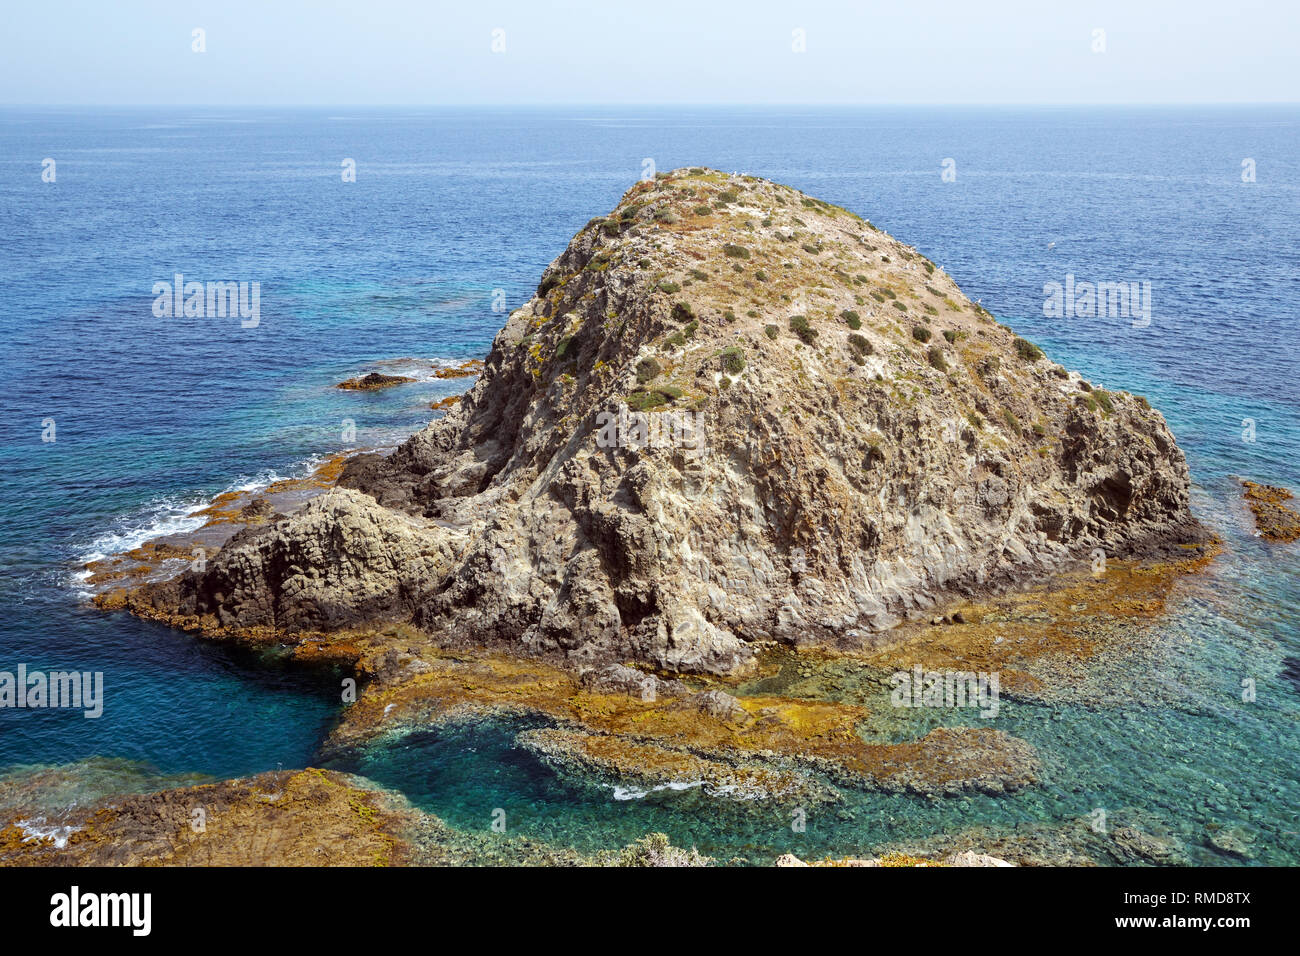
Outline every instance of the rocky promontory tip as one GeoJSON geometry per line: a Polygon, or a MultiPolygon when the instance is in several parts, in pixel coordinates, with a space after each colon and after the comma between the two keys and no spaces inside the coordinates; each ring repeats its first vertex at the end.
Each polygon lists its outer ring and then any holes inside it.
{"type": "Polygon", "coordinates": [[[388,455],[362,455],[349,462],[337,487],[283,520],[239,532],[202,571],[138,588],[122,600],[135,611],[211,634],[286,636],[407,622],[445,644],[496,645],[581,665],[633,660],[664,671],[742,673],[769,642],[870,648],[879,634],[952,598],[989,593],[1046,575],[1094,554],[1142,558],[1203,537],[1189,510],[1189,470],[1162,416],[1139,397],[1095,388],[998,323],[926,257],[847,210],[769,181],[691,167],[633,186],[610,214],[591,220],[543,274],[535,296],[507,318],[473,388],[450,410],[388,455]]]}

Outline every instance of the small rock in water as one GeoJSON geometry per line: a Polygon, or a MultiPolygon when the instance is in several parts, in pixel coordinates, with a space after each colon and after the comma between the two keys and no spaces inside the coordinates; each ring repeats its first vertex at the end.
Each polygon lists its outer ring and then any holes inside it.
{"type": "Polygon", "coordinates": [[[1226,854],[1244,859],[1254,859],[1253,838],[1243,827],[1235,827],[1210,829],[1207,835],[1207,842],[1210,847],[1226,854]]]}

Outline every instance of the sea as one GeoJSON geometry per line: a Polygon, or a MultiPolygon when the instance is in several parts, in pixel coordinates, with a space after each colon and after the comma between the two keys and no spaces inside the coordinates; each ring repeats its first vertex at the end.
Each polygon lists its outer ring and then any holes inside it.
{"type": "Polygon", "coordinates": [[[1176,840],[1186,861],[1207,866],[1300,863],[1300,551],[1259,539],[1241,501],[1239,477],[1300,489],[1300,282],[1300,107],[995,108],[623,107],[434,109],[0,108],[0,328],[6,412],[0,418],[0,602],[0,671],[71,670],[103,673],[104,713],[91,719],[78,710],[0,709],[0,783],[40,768],[66,767],[72,801],[111,791],[309,766],[341,709],[338,674],[294,668],[87,604],[84,563],[202,523],[194,513],[217,494],[304,475],[336,451],[392,445],[430,419],[429,404],[464,388],[467,381],[423,375],[417,384],[375,393],[340,392],[337,382],[379,367],[434,367],[485,355],[507,312],[528,300],[544,268],[590,218],[606,213],[641,176],[696,164],[771,179],[848,208],[927,255],[1000,320],[1100,386],[1143,394],[1165,415],[1190,463],[1196,515],[1224,539],[1225,551],[1204,579],[1179,592],[1162,627],[1175,650],[1159,674],[1109,673],[1120,693],[1101,703],[1004,702],[997,726],[1033,743],[1043,757],[1043,783],[1014,795],[932,798],[864,792],[794,828],[786,811],[712,799],[697,788],[647,793],[585,789],[560,779],[511,741],[519,726],[489,722],[415,735],[354,757],[348,766],[463,830],[488,831],[496,808],[507,808],[513,833],[586,850],[618,846],[653,830],[724,861],[768,862],[779,853],[849,855],[938,834],[1068,828],[1103,815],[1176,840]],[[257,315],[185,317],[158,306],[159,289],[177,279],[257,284],[257,315]],[[1048,289],[1097,282],[1138,284],[1149,310],[1139,317],[1047,307],[1048,289]],[[1143,693],[1153,675],[1167,691],[1143,693]]]}

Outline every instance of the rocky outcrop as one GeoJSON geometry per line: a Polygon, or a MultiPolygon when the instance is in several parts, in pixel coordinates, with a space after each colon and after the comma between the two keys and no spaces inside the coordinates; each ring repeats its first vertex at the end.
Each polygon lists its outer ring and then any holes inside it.
{"type": "Polygon", "coordinates": [[[781,800],[803,806],[840,801],[840,794],[833,788],[819,783],[808,774],[731,759],[706,758],[693,753],[615,736],[556,729],[538,729],[517,734],[516,742],[563,776],[613,791],[616,799],[638,799],[657,791],[680,791],[698,788],[710,797],[728,800],[751,801],[781,800]]]}
{"type": "Polygon", "coordinates": [[[713,862],[692,849],[675,848],[664,834],[652,833],[618,850],[603,850],[589,855],[522,836],[460,831],[411,805],[404,797],[358,776],[315,768],[269,772],[235,780],[159,789],[164,779],[147,780],[127,767],[105,767],[80,764],[6,776],[0,783],[0,866],[477,866],[506,864],[544,866],[704,866],[713,862]],[[87,801],[84,786],[86,769],[111,772],[119,789],[87,801]]]}
{"type": "Polygon", "coordinates": [[[1200,535],[1188,509],[1188,469],[1162,417],[1140,398],[1094,388],[994,321],[929,260],[852,213],[765,180],[690,168],[633,187],[610,215],[591,221],[545,271],[535,297],[508,317],[474,386],[454,408],[388,455],[352,459],[335,490],[281,521],[240,532],[203,571],[137,589],[125,601],[135,611],[207,631],[288,635],[402,619],[448,643],[495,644],[588,666],[633,659],[666,671],[742,673],[762,642],[870,647],[878,634],[950,597],[992,591],[1049,572],[1100,549],[1110,556],[1143,555],[1200,535]]]}
{"type": "Polygon", "coordinates": [[[364,623],[410,618],[422,593],[450,567],[454,551],[445,538],[426,534],[423,521],[379,506],[367,495],[337,487],[310,501],[298,513],[267,528],[247,528],[233,536],[202,571],[134,591],[128,599],[132,611],[185,627],[210,627],[273,637],[285,632],[331,631],[364,623]]]}
{"type": "Polygon", "coordinates": [[[407,376],[388,375],[377,372],[371,372],[363,376],[347,380],[341,383],[336,387],[346,390],[371,391],[383,389],[415,381],[415,379],[407,376]]]}
{"type": "Polygon", "coordinates": [[[91,806],[76,806],[61,816],[58,825],[41,825],[13,813],[0,819],[0,866],[140,866],[392,865],[411,862],[411,848],[401,834],[409,825],[410,813],[387,805],[366,781],[343,774],[310,769],[267,773],[249,778],[108,799],[91,806]]]}
{"type": "Polygon", "coordinates": [[[1258,536],[1270,541],[1289,542],[1300,540],[1300,515],[1285,503],[1293,500],[1293,494],[1284,488],[1243,480],[1244,496],[1254,518],[1258,536]]]}
{"type": "Polygon", "coordinates": [[[453,379],[479,376],[485,363],[479,359],[470,359],[457,364],[446,366],[436,369],[434,373],[435,378],[442,379],[453,379]]]}

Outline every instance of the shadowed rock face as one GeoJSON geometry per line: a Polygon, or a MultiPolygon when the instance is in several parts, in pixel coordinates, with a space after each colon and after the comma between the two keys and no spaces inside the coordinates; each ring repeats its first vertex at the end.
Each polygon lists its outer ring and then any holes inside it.
{"type": "Polygon", "coordinates": [[[609,217],[591,221],[545,271],[535,297],[509,316],[474,387],[457,406],[387,456],[360,456],[347,465],[338,487],[292,516],[232,539],[205,571],[136,590],[125,603],[141,613],[208,630],[302,632],[405,619],[449,642],[498,643],[586,663],[634,659],[668,670],[727,673],[743,670],[760,640],[856,646],[946,597],[1006,587],[1102,549],[1109,557],[1144,555],[1201,535],[1188,509],[1188,467],[1161,415],[1130,394],[1094,390],[993,320],[927,259],[845,210],[766,181],[695,169],[635,185],[609,217]]]}

